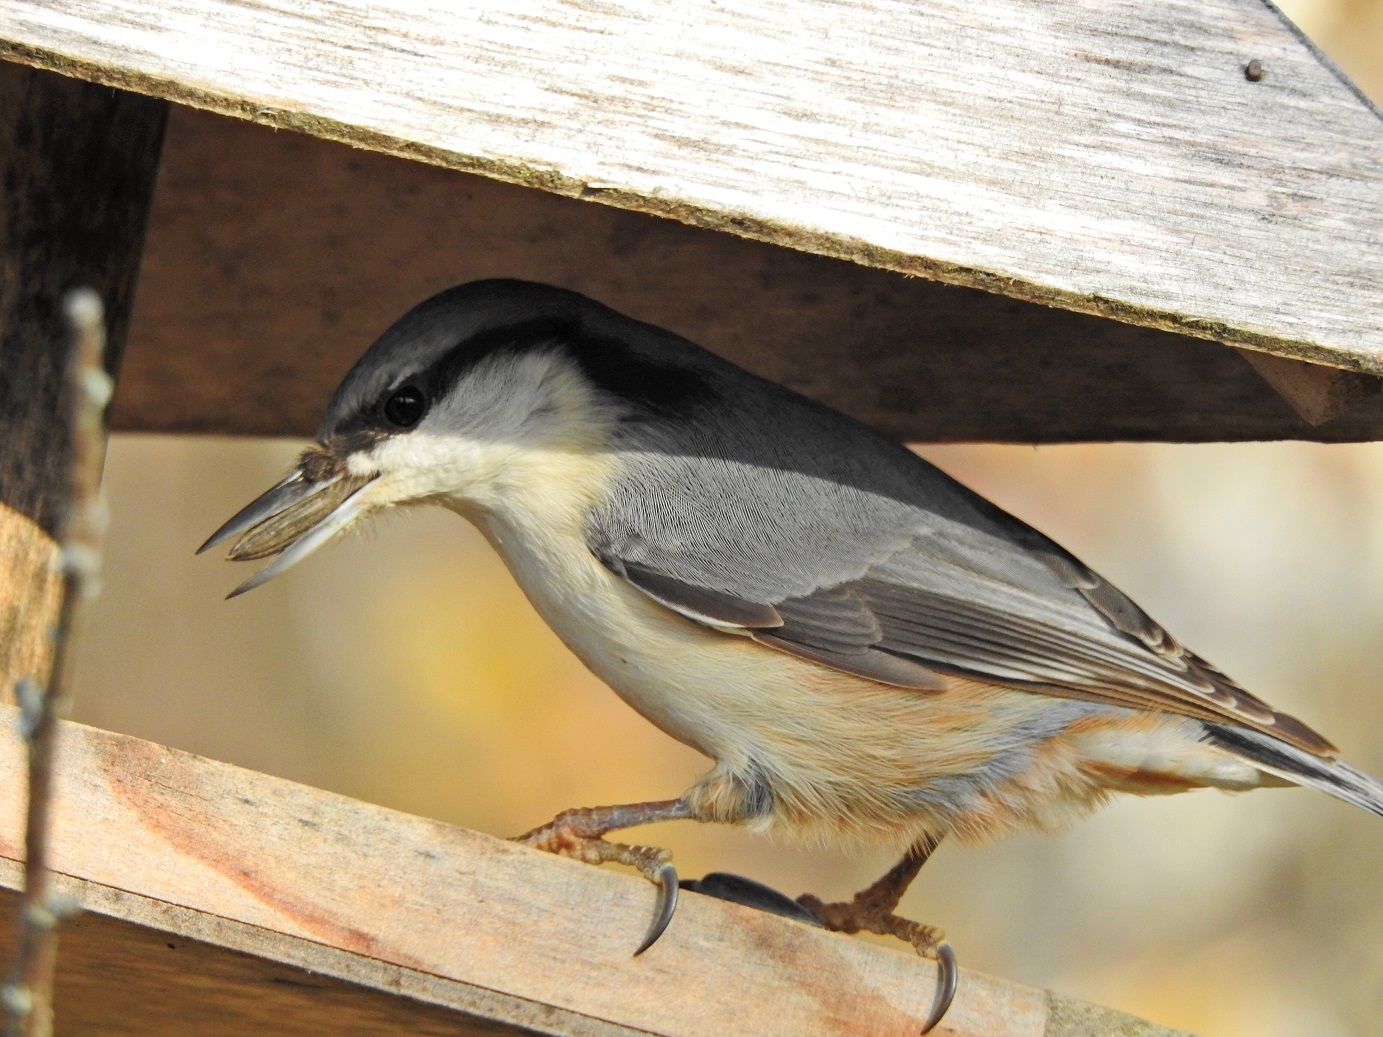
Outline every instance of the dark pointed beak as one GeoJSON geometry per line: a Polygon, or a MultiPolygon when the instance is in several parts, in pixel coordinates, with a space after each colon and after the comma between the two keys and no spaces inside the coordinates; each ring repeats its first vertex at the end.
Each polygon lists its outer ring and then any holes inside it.
{"type": "Polygon", "coordinates": [[[352,524],[363,513],[360,491],[376,477],[348,475],[337,466],[315,478],[310,473],[322,469],[321,451],[309,451],[293,472],[233,516],[198,549],[198,554],[237,535],[229,553],[230,560],[251,560],[277,555],[274,560],[227,595],[233,597],[259,586],[303,559],[352,524]]]}

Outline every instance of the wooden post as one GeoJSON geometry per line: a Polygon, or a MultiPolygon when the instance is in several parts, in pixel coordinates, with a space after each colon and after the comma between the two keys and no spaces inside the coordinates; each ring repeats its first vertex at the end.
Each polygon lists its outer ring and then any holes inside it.
{"type": "Polygon", "coordinates": [[[68,433],[61,416],[67,337],[59,307],[63,292],[81,283],[94,288],[106,302],[109,325],[106,368],[113,375],[124,343],[168,107],[166,102],[6,63],[0,63],[0,699],[10,699],[15,682],[23,676],[46,677],[50,655],[47,634],[58,612],[60,579],[53,566],[54,539],[67,483],[68,433]]]}
{"type": "MultiPolygon", "coordinates": [[[[62,308],[76,286],[87,286],[85,336],[87,369],[114,371],[127,324],[167,110],[165,103],[13,66],[0,66],[0,370],[0,696],[9,696],[21,679],[52,685],[81,581],[81,570],[69,565],[64,576],[55,564],[54,533],[67,525],[73,454],[81,457],[92,502],[104,454],[102,405],[84,427],[80,449],[73,443],[72,391],[82,392],[80,380],[68,377],[72,328],[62,308]],[[111,299],[111,346],[103,352],[101,294],[111,299]]],[[[5,988],[5,1034],[48,1035],[52,1030],[52,992],[55,955],[48,857],[54,714],[62,700],[50,686],[25,718],[29,780],[13,784],[29,791],[23,933],[5,988]]],[[[85,511],[94,537],[102,523],[94,504],[85,511]]]]}

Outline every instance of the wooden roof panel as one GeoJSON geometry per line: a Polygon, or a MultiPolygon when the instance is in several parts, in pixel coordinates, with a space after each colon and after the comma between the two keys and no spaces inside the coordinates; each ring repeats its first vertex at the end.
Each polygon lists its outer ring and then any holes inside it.
{"type": "Polygon", "coordinates": [[[1041,0],[736,0],[699,4],[527,0],[506,5],[304,1],[295,5],[203,0],[0,0],[5,55],[253,119],[829,255],[1127,321],[1376,373],[1383,368],[1383,175],[1383,118],[1262,0],[1075,0],[1057,5],[1041,0]],[[1251,58],[1265,69],[1258,83],[1242,73],[1251,58]]]}
{"type": "Polygon", "coordinates": [[[489,276],[517,276],[575,288],[643,319],[666,326],[740,363],[910,441],[999,440],[1035,442],[1113,439],[1210,440],[1284,438],[1347,440],[1383,437],[1383,402],[1376,379],[1252,353],[1296,375],[1372,382],[1373,396],[1319,403],[1331,420],[1309,425],[1233,350],[1198,340],[861,266],[349,148],[173,106],[129,338],[113,411],[117,429],[311,436],[331,390],[368,343],[408,306],[454,283],[489,276]]]}

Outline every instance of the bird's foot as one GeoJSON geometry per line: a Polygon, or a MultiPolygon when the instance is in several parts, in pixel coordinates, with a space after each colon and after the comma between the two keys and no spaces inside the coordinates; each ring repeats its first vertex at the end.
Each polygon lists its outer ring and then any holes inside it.
{"type": "Polygon", "coordinates": [[[798,903],[829,930],[850,934],[866,931],[895,937],[911,944],[921,956],[937,959],[937,947],[946,942],[944,933],[938,928],[906,919],[857,897],[851,901],[827,903],[809,893],[797,898],[798,903]]]}
{"type": "Polygon", "coordinates": [[[829,930],[852,934],[864,931],[895,937],[911,944],[919,955],[936,961],[938,965],[938,982],[931,1010],[920,1033],[926,1034],[938,1024],[947,1012],[955,995],[958,979],[958,964],[953,950],[942,930],[898,916],[871,897],[872,889],[860,893],[852,901],[827,903],[808,893],[796,901],[829,930]]]}
{"type": "Polygon", "coordinates": [[[608,842],[602,837],[610,831],[642,824],[691,816],[689,809],[680,801],[570,810],[560,814],[550,822],[512,840],[548,852],[594,864],[613,862],[627,865],[636,869],[659,889],[653,920],[634,956],[640,955],[655,943],[666,929],[676,911],[679,882],[669,851],[655,847],[608,842]]]}

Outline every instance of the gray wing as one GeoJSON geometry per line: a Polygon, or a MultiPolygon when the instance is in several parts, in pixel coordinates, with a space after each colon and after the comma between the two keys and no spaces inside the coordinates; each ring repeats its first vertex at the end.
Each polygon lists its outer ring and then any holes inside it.
{"type": "Polygon", "coordinates": [[[1231,723],[1260,730],[1320,756],[1335,752],[1328,742],[1293,718],[1276,712],[1180,645],[1130,599],[1049,539],[985,501],[925,462],[897,448],[880,470],[846,476],[817,466],[767,467],[727,457],[659,452],[634,457],[609,504],[593,513],[587,533],[591,548],[607,567],[655,600],[699,622],[746,633],[763,643],[876,681],[928,691],[942,688],[949,674],[1052,694],[1231,723]]]}

